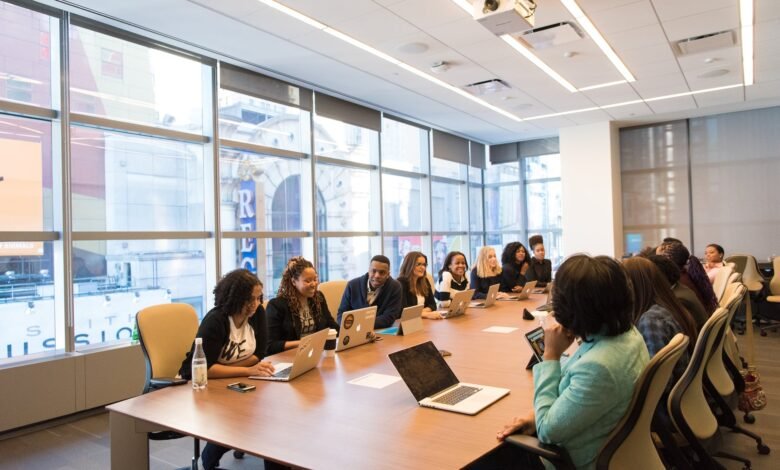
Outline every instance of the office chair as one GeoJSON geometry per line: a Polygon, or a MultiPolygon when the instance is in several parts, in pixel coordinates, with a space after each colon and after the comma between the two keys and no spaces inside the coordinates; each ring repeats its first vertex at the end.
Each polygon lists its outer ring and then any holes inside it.
{"type": "Polygon", "coordinates": [[[776,331],[780,323],[780,256],[773,257],[773,276],[769,283],[769,290],[771,295],[767,296],[765,304],[761,305],[759,312],[760,320],[769,321],[769,325],[760,326],[760,332],[761,336],[767,336],[767,330],[776,331]]]}
{"type": "Polygon", "coordinates": [[[724,295],[725,290],[728,284],[729,279],[731,275],[734,271],[734,265],[728,264],[720,268],[716,275],[715,279],[713,283],[713,290],[715,294],[717,300],[720,302],[724,295]]]}
{"type": "Polygon", "coordinates": [[[668,404],[669,415],[677,431],[684,439],[695,463],[694,468],[726,469],[713,457],[721,457],[741,462],[746,470],[751,469],[751,462],[747,459],[717,450],[721,440],[718,421],[710,407],[704,392],[704,376],[707,363],[720,340],[719,336],[723,333],[728,311],[723,308],[718,308],[702,327],[696,342],[688,367],[671,392],[668,404]]]}
{"type": "Polygon", "coordinates": [[[337,320],[338,310],[342,297],[347,285],[347,280],[334,280],[332,281],[327,281],[319,284],[318,289],[324,296],[329,310],[334,320],[337,320]]]}
{"type": "MultiPolygon", "coordinates": [[[[146,365],[146,379],[143,394],[173,385],[173,378],[177,375],[182,362],[190,350],[198,329],[199,320],[196,312],[191,305],[182,303],[173,303],[151,306],[139,311],[136,316],[138,334],[146,365]]],[[[149,440],[167,440],[185,437],[185,435],[173,431],[148,432],[149,440]]],[[[195,438],[191,469],[197,470],[200,453],[199,439],[195,438]]]]}
{"type": "MultiPolygon", "coordinates": [[[[651,431],[651,424],[657,407],[671,376],[674,366],[686,349],[689,342],[688,336],[678,334],[653,357],[635,383],[632,399],[624,416],[610,435],[596,458],[596,468],[600,470],[612,469],[653,470],[666,468],[655,446],[651,431]]],[[[536,437],[522,435],[513,435],[506,438],[505,442],[537,455],[555,464],[556,468],[564,469],[575,468],[564,448],[555,445],[541,444],[536,437]]]]}

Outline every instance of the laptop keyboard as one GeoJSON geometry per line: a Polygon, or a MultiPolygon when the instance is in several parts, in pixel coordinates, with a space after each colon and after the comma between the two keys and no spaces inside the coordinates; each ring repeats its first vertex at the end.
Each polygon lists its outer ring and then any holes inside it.
{"type": "Polygon", "coordinates": [[[462,385],[433,400],[434,402],[449,405],[454,405],[477,393],[482,388],[462,385]]]}
{"type": "Polygon", "coordinates": [[[292,367],[287,368],[279,371],[275,373],[274,372],[274,377],[281,378],[285,378],[289,377],[290,373],[291,373],[292,367]]]}

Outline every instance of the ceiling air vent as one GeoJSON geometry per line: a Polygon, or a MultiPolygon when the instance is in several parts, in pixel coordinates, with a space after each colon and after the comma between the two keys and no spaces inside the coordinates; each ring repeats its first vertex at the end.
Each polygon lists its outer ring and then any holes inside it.
{"type": "Polygon", "coordinates": [[[728,30],[719,32],[707,34],[685,39],[676,42],[678,55],[682,56],[702,53],[732,47],[736,45],[736,36],[733,30],[728,30]]]}
{"type": "Polygon", "coordinates": [[[467,91],[476,96],[499,93],[510,89],[511,87],[500,79],[491,79],[469,84],[463,87],[467,91]]]}
{"type": "Polygon", "coordinates": [[[533,48],[539,50],[576,41],[582,38],[583,34],[577,25],[567,21],[553,24],[532,29],[524,32],[516,37],[526,42],[533,48]]]}

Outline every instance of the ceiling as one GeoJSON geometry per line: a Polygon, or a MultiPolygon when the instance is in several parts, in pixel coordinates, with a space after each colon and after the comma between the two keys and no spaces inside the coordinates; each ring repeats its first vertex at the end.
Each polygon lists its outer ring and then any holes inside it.
{"type": "MultiPolygon", "coordinates": [[[[66,3],[89,9],[183,41],[311,87],[322,90],[482,142],[493,144],[558,134],[558,128],[603,121],[616,121],[625,125],[770,106],[780,104],[780,0],[755,0],[755,83],[712,92],[663,98],[668,96],[742,83],[739,0],[578,0],[579,5],[636,78],[634,82],[571,93],[449,0],[280,0],[281,3],[417,69],[456,87],[497,77],[510,86],[508,90],[480,98],[522,119],[513,119],[254,0],[134,0],[74,0],[66,3]],[[680,57],[674,41],[726,30],[734,30],[734,45],[680,57]],[[449,70],[434,75],[429,67],[439,60],[449,63],[449,70]]],[[[575,41],[534,51],[538,57],[578,89],[624,79],[588,35],[575,41]]],[[[576,20],[558,0],[537,0],[536,27],[576,20]]]]}

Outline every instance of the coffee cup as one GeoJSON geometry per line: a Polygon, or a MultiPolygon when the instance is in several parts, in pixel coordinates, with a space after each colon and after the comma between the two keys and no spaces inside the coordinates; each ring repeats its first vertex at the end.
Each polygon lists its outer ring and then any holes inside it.
{"type": "Polygon", "coordinates": [[[326,342],[325,344],[324,353],[326,357],[333,357],[335,354],[335,350],[337,342],[337,330],[333,329],[329,329],[326,342]]]}

